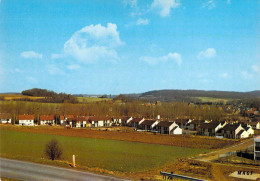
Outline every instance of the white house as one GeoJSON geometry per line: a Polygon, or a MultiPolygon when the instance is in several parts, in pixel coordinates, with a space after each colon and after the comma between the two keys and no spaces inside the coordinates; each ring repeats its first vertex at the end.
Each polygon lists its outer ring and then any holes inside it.
{"type": "Polygon", "coordinates": [[[60,121],[61,126],[66,120],[64,116],[60,115],[59,119],[60,121]]]}
{"type": "Polygon", "coordinates": [[[19,115],[18,118],[18,124],[21,125],[30,126],[34,126],[34,115],[19,115]]]}
{"type": "Polygon", "coordinates": [[[176,129],[175,127],[179,127],[175,122],[161,121],[155,126],[156,131],[157,131],[162,134],[171,134],[175,133],[173,131],[174,127],[176,129]]]}
{"type": "Polygon", "coordinates": [[[219,122],[215,121],[208,123],[202,123],[199,128],[199,133],[200,135],[209,136],[216,136],[218,131],[219,130],[227,124],[225,123],[223,124],[219,122]]]}
{"type": "Polygon", "coordinates": [[[40,124],[41,125],[54,125],[55,124],[55,120],[54,115],[40,115],[40,120],[39,118],[40,124]]]}
{"type": "Polygon", "coordinates": [[[248,138],[249,137],[249,133],[245,130],[243,129],[239,131],[236,136],[237,139],[248,138]]]}
{"type": "Polygon", "coordinates": [[[12,116],[8,114],[0,114],[0,124],[10,124],[11,122],[11,118],[12,116]]]}
{"type": "Polygon", "coordinates": [[[113,123],[117,125],[121,125],[122,123],[122,119],[118,117],[113,117],[112,119],[112,123],[113,123]]]}
{"type": "Polygon", "coordinates": [[[130,126],[133,127],[138,128],[141,123],[146,119],[142,118],[133,118],[129,123],[130,126]]]}
{"type": "Polygon", "coordinates": [[[188,129],[187,126],[188,124],[192,122],[192,120],[188,119],[175,119],[174,122],[179,125],[180,128],[184,129],[188,129]]]}
{"type": "Polygon", "coordinates": [[[237,139],[238,139],[242,136],[238,135],[238,133],[243,134],[241,133],[245,134],[247,134],[239,131],[244,130],[244,128],[240,125],[242,124],[236,124],[230,125],[232,124],[228,124],[224,126],[221,130],[221,134],[222,134],[224,138],[237,139]]]}
{"type": "Polygon", "coordinates": [[[178,135],[182,134],[182,130],[179,126],[175,126],[172,130],[172,134],[177,135],[178,135]]]}
{"type": "Polygon", "coordinates": [[[93,116],[95,117],[90,117],[89,120],[93,127],[104,127],[111,126],[112,124],[112,120],[110,118],[106,117],[97,117],[93,116]]]}
{"type": "Polygon", "coordinates": [[[246,124],[250,125],[253,129],[260,129],[260,122],[258,121],[253,121],[246,124]]]}
{"type": "Polygon", "coordinates": [[[245,131],[248,132],[249,135],[254,135],[254,131],[252,127],[247,127],[243,129],[247,130],[245,131]]]}
{"type": "Polygon", "coordinates": [[[131,117],[124,117],[123,119],[122,117],[121,123],[123,126],[127,126],[133,118],[131,117]]]}
{"type": "Polygon", "coordinates": [[[139,128],[146,131],[152,131],[154,128],[159,122],[158,120],[144,120],[144,121],[140,123],[139,128]]]}

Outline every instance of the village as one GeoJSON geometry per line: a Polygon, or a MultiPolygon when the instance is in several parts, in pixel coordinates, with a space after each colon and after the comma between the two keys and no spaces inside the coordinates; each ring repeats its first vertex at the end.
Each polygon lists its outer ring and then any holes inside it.
{"type": "MultiPolygon", "coordinates": [[[[183,119],[162,119],[159,114],[156,119],[150,119],[135,117],[119,117],[97,116],[87,116],[65,115],[42,115],[38,116],[30,115],[18,115],[16,120],[14,121],[15,125],[26,126],[51,125],[49,126],[62,126],[66,128],[98,128],[105,127],[103,128],[116,127],[130,127],[137,131],[143,131],[157,133],[162,134],[179,135],[184,134],[205,136],[221,138],[236,139],[240,139],[247,138],[254,135],[256,130],[260,130],[260,117],[257,117],[251,120],[243,121],[223,121],[205,120],[183,119]]],[[[5,114],[0,114],[0,124],[12,124],[12,119],[11,115],[5,114]]]]}

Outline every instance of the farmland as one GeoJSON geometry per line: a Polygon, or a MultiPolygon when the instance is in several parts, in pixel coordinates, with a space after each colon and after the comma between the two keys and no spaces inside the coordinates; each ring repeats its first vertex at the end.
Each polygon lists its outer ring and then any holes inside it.
{"type": "Polygon", "coordinates": [[[12,100],[25,100],[23,99],[35,100],[44,99],[44,97],[40,97],[28,96],[20,94],[0,94],[0,98],[3,98],[1,99],[9,101],[12,100]]]}
{"type": "Polygon", "coordinates": [[[77,99],[79,102],[80,103],[88,103],[95,102],[106,101],[113,100],[109,98],[105,98],[91,97],[77,97],[77,99]]]}
{"type": "Polygon", "coordinates": [[[230,101],[233,101],[235,99],[228,99],[220,98],[206,97],[193,97],[200,100],[203,102],[219,103],[224,103],[225,104],[230,101]]]}
{"type": "Polygon", "coordinates": [[[0,125],[0,129],[6,129],[16,131],[35,133],[39,133],[55,135],[68,136],[88,138],[103,139],[115,140],[136,142],[153,144],[157,144],[173,146],[192,148],[196,148],[211,149],[222,148],[239,142],[236,140],[220,139],[208,137],[203,137],[184,135],[180,136],[159,135],[161,134],[154,135],[150,133],[129,132],[131,131],[118,128],[116,128],[110,131],[105,131],[106,129],[103,131],[96,129],[90,129],[86,128],[80,129],[65,129],[61,127],[40,126],[34,127],[26,127],[16,126],[0,125]]]}
{"type": "Polygon", "coordinates": [[[43,162],[43,163],[47,162],[44,155],[44,146],[49,140],[55,137],[60,143],[63,149],[63,155],[62,160],[65,162],[71,162],[71,155],[75,153],[77,162],[78,168],[92,168],[94,167],[114,172],[139,172],[163,166],[171,162],[177,158],[183,157],[187,157],[208,151],[207,149],[199,149],[185,148],[162,145],[140,143],[123,141],[75,137],[52,135],[25,132],[13,131],[5,129],[1,129],[0,138],[1,145],[0,152],[1,156],[3,157],[26,160],[30,161],[43,162]]]}

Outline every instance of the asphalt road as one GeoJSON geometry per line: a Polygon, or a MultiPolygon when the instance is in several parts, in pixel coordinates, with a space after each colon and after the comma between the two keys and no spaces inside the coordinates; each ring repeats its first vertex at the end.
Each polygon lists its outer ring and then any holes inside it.
{"type": "Polygon", "coordinates": [[[22,161],[0,158],[0,173],[1,177],[5,177],[12,178],[20,180],[37,181],[122,181],[123,179],[107,176],[95,174],[87,172],[78,171],[64,168],[45,165],[22,161]]]}

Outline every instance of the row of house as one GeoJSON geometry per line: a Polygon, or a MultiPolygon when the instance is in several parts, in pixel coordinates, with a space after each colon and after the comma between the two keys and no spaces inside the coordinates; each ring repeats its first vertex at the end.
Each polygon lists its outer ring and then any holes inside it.
{"type": "Polygon", "coordinates": [[[179,126],[179,125],[174,122],[158,120],[152,120],[141,118],[135,118],[129,117],[131,118],[124,118],[122,121],[122,125],[125,126],[134,127],[134,128],[146,131],[153,132],[157,132],[161,134],[176,134],[174,135],[182,134],[182,130],[179,126]]]}
{"type": "MultiPolygon", "coordinates": [[[[55,117],[52,115],[40,115],[39,118],[39,125],[50,125],[59,124],[65,127],[73,127],[77,128],[92,127],[107,127],[115,125],[121,125],[131,127],[145,131],[152,131],[157,132],[163,134],[182,134],[182,129],[174,122],[165,121],[157,120],[150,120],[142,118],[134,118],[130,117],[118,118],[100,117],[94,116],[75,116],[71,115],[59,116],[59,118],[55,120],[55,117]]],[[[25,126],[32,126],[36,125],[35,120],[35,116],[33,115],[19,115],[17,119],[17,124],[25,126]]],[[[2,123],[6,123],[8,122],[4,122],[2,123]]]]}
{"type": "Polygon", "coordinates": [[[238,123],[232,124],[228,124],[225,122],[213,122],[209,123],[202,123],[204,124],[200,125],[199,132],[200,135],[209,136],[215,136],[219,138],[223,138],[236,139],[246,138],[254,134],[254,130],[251,125],[246,125],[241,123],[237,124],[238,123]]]}
{"type": "MultiPolygon", "coordinates": [[[[163,134],[182,134],[186,130],[191,131],[195,131],[197,135],[211,136],[215,136],[221,138],[229,138],[233,139],[244,138],[248,137],[254,134],[254,129],[260,129],[260,124],[258,121],[252,122],[235,123],[231,124],[225,121],[221,122],[204,120],[206,121],[186,119],[163,120],[159,118],[154,120],[149,119],[128,117],[116,118],[117,117],[112,118],[104,116],[105,117],[91,116],[86,116],[62,115],[58,116],[50,115],[40,115],[37,123],[41,125],[52,125],[56,124],[61,125],[65,127],[74,127],[78,128],[85,127],[107,127],[117,125],[132,127],[138,130],[148,131],[153,132],[157,132],[163,134]]],[[[17,118],[17,124],[22,125],[32,126],[36,124],[34,115],[19,115],[17,118]]],[[[0,113],[0,123],[11,123],[11,117],[6,115],[4,116],[0,113]]]]}

